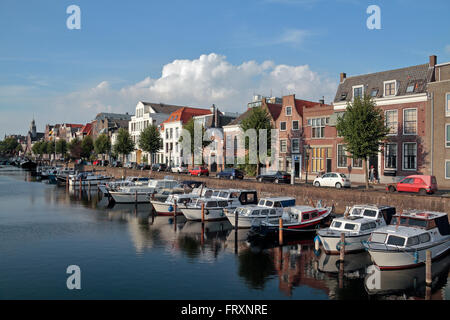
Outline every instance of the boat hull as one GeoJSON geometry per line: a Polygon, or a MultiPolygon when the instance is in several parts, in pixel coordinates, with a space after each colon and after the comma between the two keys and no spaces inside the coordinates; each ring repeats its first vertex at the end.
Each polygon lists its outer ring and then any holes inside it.
{"type": "MultiPolygon", "coordinates": [[[[166,202],[154,201],[152,199],[151,203],[153,206],[158,215],[173,216],[174,214],[174,207],[172,204],[164,203],[166,202]]],[[[176,215],[182,215],[182,212],[180,208],[178,207],[177,206],[176,215]]]]}
{"type": "MultiPolygon", "coordinates": [[[[365,234],[357,236],[345,236],[345,248],[344,253],[356,253],[360,252],[365,251],[364,247],[363,242],[368,240],[371,234],[365,234]]],[[[340,236],[329,236],[325,235],[319,231],[318,235],[322,244],[323,250],[328,254],[340,254],[339,248],[340,246],[340,240],[341,242],[340,236]]]]}
{"type": "MultiPolygon", "coordinates": [[[[110,180],[110,178],[104,178],[102,179],[83,180],[81,180],[81,185],[84,186],[96,186],[100,184],[110,180]]],[[[78,180],[69,179],[69,185],[72,186],[80,186],[80,181],[78,180]]]]}
{"type": "Polygon", "coordinates": [[[445,241],[440,242],[435,245],[422,248],[416,251],[410,250],[412,251],[401,250],[397,251],[389,250],[380,250],[368,248],[368,251],[374,264],[381,270],[393,270],[413,268],[426,264],[426,251],[431,251],[431,257],[433,261],[447,255],[450,251],[450,238],[445,241]]]}
{"type": "Polygon", "coordinates": [[[137,193],[137,198],[135,193],[131,193],[115,192],[110,191],[109,194],[116,203],[149,203],[151,198],[151,192],[147,193],[137,193]]]}
{"type": "MultiPolygon", "coordinates": [[[[251,217],[239,215],[238,218],[238,228],[247,229],[252,227],[252,225],[259,224],[259,222],[263,221],[267,218],[265,216],[261,217],[251,217]]],[[[233,212],[226,212],[225,214],[231,224],[232,224],[233,228],[235,227],[235,213],[233,212]]],[[[278,218],[282,216],[280,215],[276,216],[270,216],[270,218],[278,218]]]]}
{"type": "MultiPolygon", "coordinates": [[[[227,218],[224,213],[223,209],[204,209],[204,221],[215,221],[227,219],[227,218]]],[[[191,208],[187,207],[189,208],[182,208],[181,210],[186,219],[192,221],[202,221],[202,217],[201,208],[191,208]]]]}

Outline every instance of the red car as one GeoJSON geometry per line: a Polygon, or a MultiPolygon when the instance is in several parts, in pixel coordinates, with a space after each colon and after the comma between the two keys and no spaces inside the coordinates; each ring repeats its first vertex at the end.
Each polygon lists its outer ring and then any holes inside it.
{"type": "Polygon", "coordinates": [[[189,169],[189,174],[192,176],[199,176],[204,175],[209,176],[209,172],[208,168],[202,167],[195,167],[191,169],[189,169]]]}
{"type": "Polygon", "coordinates": [[[438,190],[436,178],[434,176],[424,175],[412,175],[405,178],[399,182],[395,184],[391,184],[386,187],[386,191],[393,192],[397,191],[402,192],[413,192],[418,193],[422,195],[428,194],[432,194],[438,190]]]}
{"type": "Polygon", "coordinates": [[[93,166],[100,166],[101,164],[101,160],[96,160],[93,162],[93,166]]]}

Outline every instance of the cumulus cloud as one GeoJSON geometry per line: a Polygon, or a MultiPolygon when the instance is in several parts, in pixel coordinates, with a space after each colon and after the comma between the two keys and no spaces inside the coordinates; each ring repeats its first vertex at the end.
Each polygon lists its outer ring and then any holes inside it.
{"type": "Polygon", "coordinates": [[[60,110],[75,110],[78,116],[84,115],[87,121],[93,118],[97,112],[126,112],[133,113],[134,107],[139,100],[185,105],[197,107],[208,107],[214,103],[223,111],[243,112],[254,94],[270,95],[270,91],[277,96],[295,93],[297,98],[317,100],[324,96],[327,101],[331,100],[336,90],[337,82],[329,79],[312,70],[309,65],[277,65],[272,61],[267,61],[260,63],[253,61],[246,61],[238,65],[230,63],[225,56],[213,53],[192,60],[176,60],[164,66],[160,78],[154,78],[148,77],[134,84],[120,88],[113,88],[108,81],[104,81],[92,88],[71,93],[58,99],[56,103],[60,110]]]}

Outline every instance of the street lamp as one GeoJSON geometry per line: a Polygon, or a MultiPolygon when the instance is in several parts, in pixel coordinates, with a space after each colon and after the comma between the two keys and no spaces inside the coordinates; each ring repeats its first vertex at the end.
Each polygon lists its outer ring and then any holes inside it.
{"type": "Polygon", "coordinates": [[[308,173],[309,165],[308,167],[309,161],[309,152],[311,149],[312,148],[308,145],[304,145],[304,151],[306,164],[305,169],[306,173],[306,177],[305,184],[309,183],[308,182],[308,173]]]}

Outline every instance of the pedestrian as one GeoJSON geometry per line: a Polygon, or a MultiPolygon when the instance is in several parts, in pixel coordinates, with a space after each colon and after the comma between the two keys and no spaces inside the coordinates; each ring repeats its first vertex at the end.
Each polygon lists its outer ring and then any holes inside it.
{"type": "Polygon", "coordinates": [[[375,167],[374,170],[374,179],[376,180],[377,184],[380,184],[380,178],[378,172],[378,171],[375,167]]]}
{"type": "Polygon", "coordinates": [[[371,165],[369,173],[369,180],[372,184],[374,181],[374,167],[375,166],[371,165]]]}

